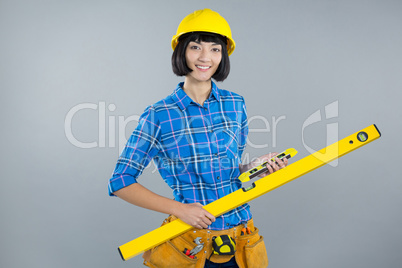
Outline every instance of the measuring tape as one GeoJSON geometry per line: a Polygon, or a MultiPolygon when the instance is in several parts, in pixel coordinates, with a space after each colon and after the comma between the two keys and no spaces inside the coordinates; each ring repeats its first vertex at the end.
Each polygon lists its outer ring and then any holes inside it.
{"type": "Polygon", "coordinates": [[[213,242],[212,243],[213,250],[213,254],[218,255],[234,255],[234,254],[236,250],[236,244],[235,242],[230,236],[226,235],[220,235],[222,236],[214,237],[212,238],[213,242]]]}

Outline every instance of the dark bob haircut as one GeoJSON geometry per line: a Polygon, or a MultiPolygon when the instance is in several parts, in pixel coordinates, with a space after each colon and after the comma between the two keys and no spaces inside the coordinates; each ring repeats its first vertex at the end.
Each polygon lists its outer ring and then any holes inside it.
{"type": "Polygon", "coordinates": [[[228,77],[230,70],[230,63],[228,54],[227,49],[227,40],[224,36],[217,34],[205,32],[190,32],[192,33],[187,33],[181,36],[177,45],[172,55],[172,68],[174,73],[178,76],[184,76],[193,71],[187,66],[186,61],[185,53],[188,45],[191,41],[204,42],[211,42],[219,44],[222,46],[222,58],[220,63],[216,71],[212,77],[214,79],[217,81],[224,81],[228,77]]]}

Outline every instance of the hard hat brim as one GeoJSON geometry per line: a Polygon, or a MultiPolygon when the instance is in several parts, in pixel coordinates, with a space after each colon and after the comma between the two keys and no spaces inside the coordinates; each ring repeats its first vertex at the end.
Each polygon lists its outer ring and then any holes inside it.
{"type": "MultiPolygon", "coordinates": [[[[234,40],[232,38],[225,36],[226,37],[228,42],[227,43],[227,49],[229,57],[232,54],[234,50],[236,45],[234,40]]],[[[177,34],[172,37],[171,45],[173,50],[175,50],[176,47],[179,41],[178,41],[181,35],[186,34],[186,32],[184,32],[182,33],[177,34]]],[[[220,33],[216,33],[214,34],[218,34],[220,33]]],[[[198,32],[196,31],[195,31],[193,32],[198,32]]],[[[212,33],[214,33],[213,31],[212,33]]]]}

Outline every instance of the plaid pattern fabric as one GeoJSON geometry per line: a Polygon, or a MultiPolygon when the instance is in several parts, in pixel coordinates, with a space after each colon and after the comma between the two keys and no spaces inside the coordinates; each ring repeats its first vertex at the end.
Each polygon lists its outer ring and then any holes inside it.
{"type": "MultiPolygon", "coordinates": [[[[198,202],[205,205],[241,188],[241,182],[237,179],[240,174],[239,167],[246,142],[248,131],[246,108],[243,97],[232,92],[220,89],[212,81],[212,90],[209,98],[205,101],[203,106],[192,101],[182,88],[183,83],[179,84],[173,93],[166,98],[146,108],[140,119],[137,127],[132,134],[119,158],[112,177],[109,182],[109,194],[136,182],[138,178],[153,158],[162,177],[172,190],[175,200],[185,203],[193,203],[198,202]]],[[[213,230],[219,230],[231,228],[251,219],[249,205],[245,204],[219,217],[209,228],[213,230]]]]}

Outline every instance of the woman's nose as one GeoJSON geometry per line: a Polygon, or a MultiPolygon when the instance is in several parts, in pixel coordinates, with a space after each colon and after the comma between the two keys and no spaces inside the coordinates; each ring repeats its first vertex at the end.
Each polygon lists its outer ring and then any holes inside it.
{"type": "Polygon", "coordinates": [[[202,61],[206,62],[209,61],[210,61],[211,57],[210,58],[210,54],[207,50],[203,49],[202,51],[201,49],[201,52],[199,56],[199,60],[202,61]]]}

